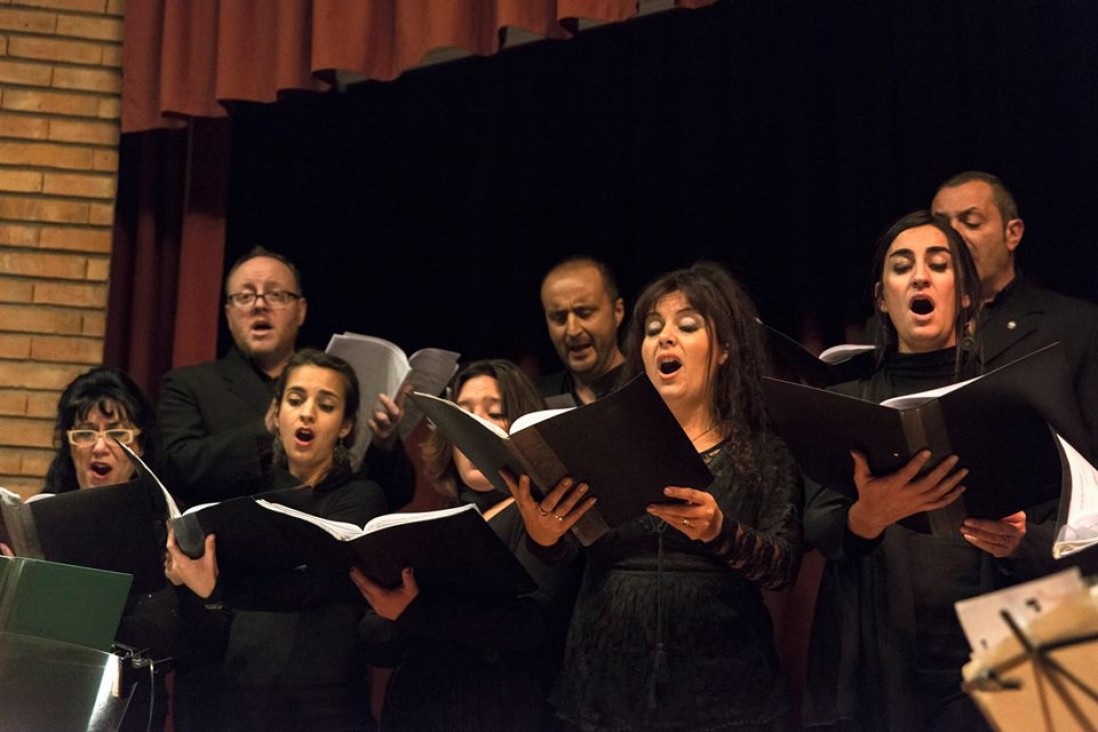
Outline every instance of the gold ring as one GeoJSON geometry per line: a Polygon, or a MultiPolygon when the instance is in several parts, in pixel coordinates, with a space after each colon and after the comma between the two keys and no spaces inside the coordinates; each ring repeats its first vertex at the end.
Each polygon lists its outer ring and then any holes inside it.
{"type": "Polygon", "coordinates": [[[545,517],[549,515],[549,512],[545,510],[539,505],[538,504],[537,509],[537,510],[540,516],[544,518],[545,517]]]}
{"type": "Polygon", "coordinates": [[[682,521],[683,525],[687,527],[691,527],[691,523],[689,518],[683,518],[682,521]]]}
{"type": "Polygon", "coordinates": [[[554,513],[553,515],[556,520],[561,521],[565,520],[564,519],[564,517],[556,514],[554,513]]]}

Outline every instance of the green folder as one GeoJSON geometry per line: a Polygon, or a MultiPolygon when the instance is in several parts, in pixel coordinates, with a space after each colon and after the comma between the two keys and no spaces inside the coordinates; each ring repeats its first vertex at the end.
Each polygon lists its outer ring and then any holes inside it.
{"type": "Polygon", "coordinates": [[[20,557],[10,558],[0,557],[0,631],[61,641],[108,652],[114,640],[133,579],[132,575],[20,557]]]}

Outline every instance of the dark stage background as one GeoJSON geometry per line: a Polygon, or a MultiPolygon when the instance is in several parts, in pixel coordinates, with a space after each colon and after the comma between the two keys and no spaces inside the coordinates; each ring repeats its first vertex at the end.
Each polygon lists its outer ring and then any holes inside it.
{"type": "Polygon", "coordinates": [[[617,271],[627,303],[654,274],[706,257],[724,261],[751,291],[765,319],[794,335],[818,334],[825,344],[844,340],[844,328],[868,315],[868,261],[874,237],[898,216],[927,204],[938,182],[966,168],[999,173],[1015,192],[1028,228],[1019,254],[1024,271],[1067,293],[1098,300],[1093,217],[1098,210],[1098,3],[939,0],[919,2],[731,0],[705,10],[672,12],[585,32],[572,41],[543,43],[412,72],[393,83],[364,83],[327,96],[301,95],[275,105],[235,106],[227,259],[259,243],[289,255],[303,270],[310,310],[301,343],[323,347],[332,331],[349,330],[391,338],[410,351],[430,344],[459,350],[466,356],[534,356],[546,371],[559,368],[546,336],[537,295],[541,275],[558,258],[581,251],[604,259],[617,271]]]}

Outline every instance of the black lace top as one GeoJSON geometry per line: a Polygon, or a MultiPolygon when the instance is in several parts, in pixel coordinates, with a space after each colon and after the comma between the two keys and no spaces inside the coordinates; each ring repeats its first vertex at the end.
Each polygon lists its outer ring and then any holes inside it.
{"type": "Polygon", "coordinates": [[[736,725],[736,729],[768,728],[787,711],[787,699],[774,649],[770,617],[762,601],[761,587],[783,587],[794,578],[799,561],[801,532],[798,506],[798,474],[783,442],[768,437],[750,463],[758,467],[748,472],[734,460],[736,446],[721,444],[705,455],[715,479],[709,488],[725,516],[721,535],[711,542],[694,541],[654,517],[644,516],[617,527],[586,550],[587,567],[572,619],[560,681],[554,699],[560,715],[583,729],[713,729],[736,725]]]}

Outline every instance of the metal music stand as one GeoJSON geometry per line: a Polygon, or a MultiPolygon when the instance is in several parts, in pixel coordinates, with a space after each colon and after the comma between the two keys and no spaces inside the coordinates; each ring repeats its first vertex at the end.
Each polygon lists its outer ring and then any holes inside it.
{"type": "Polygon", "coordinates": [[[54,640],[10,633],[0,633],[0,703],[4,729],[21,730],[87,730],[91,732],[115,732],[119,727],[129,702],[130,689],[122,689],[121,658],[113,654],[54,640]]]}
{"type": "Polygon", "coordinates": [[[1045,615],[1038,617],[1025,629],[1005,609],[1001,614],[1013,635],[990,651],[976,656],[964,669],[964,689],[974,700],[992,726],[1003,732],[1044,730],[1058,732],[1082,730],[1098,732],[1098,600],[1086,594],[1068,599],[1045,615]]]}

